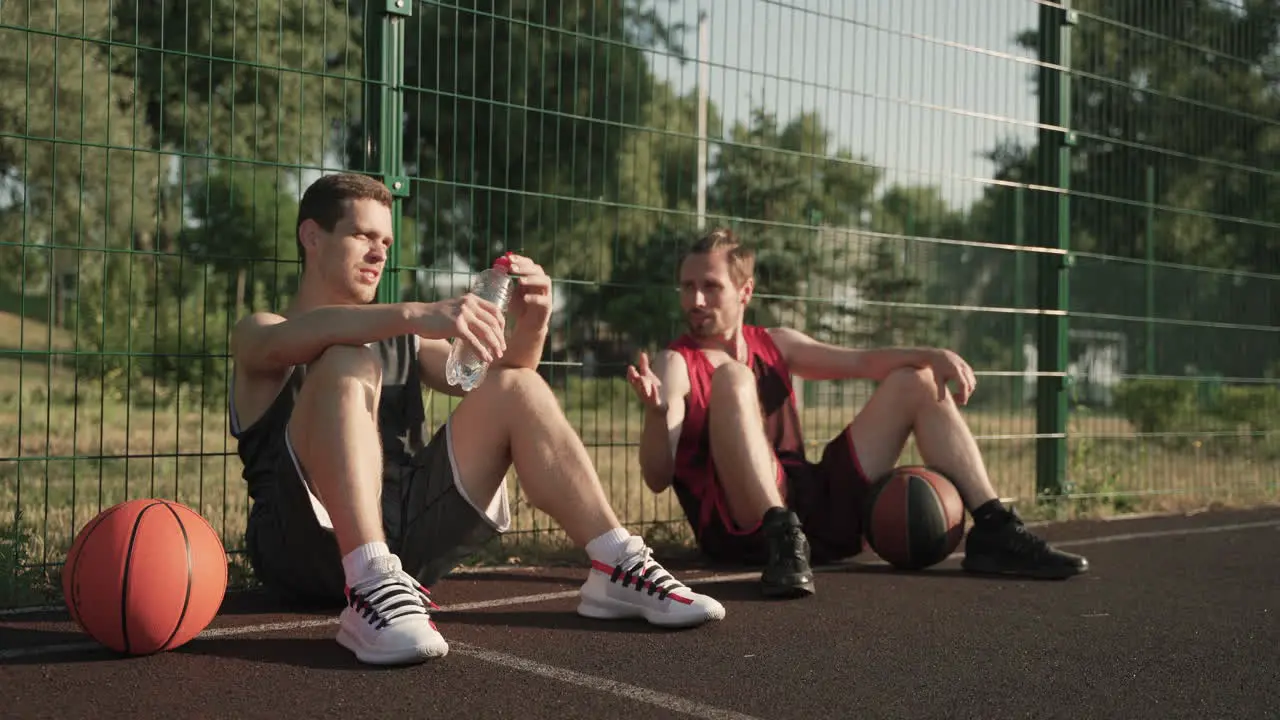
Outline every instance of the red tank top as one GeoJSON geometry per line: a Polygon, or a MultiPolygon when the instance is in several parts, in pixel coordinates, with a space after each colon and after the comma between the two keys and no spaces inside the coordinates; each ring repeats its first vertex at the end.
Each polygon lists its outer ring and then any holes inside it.
{"type": "MultiPolygon", "coordinates": [[[[667,346],[682,356],[688,368],[690,391],[686,403],[686,413],[676,452],[673,488],[690,518],[695,518],[700,531],[717,511],[727,523],[729,516],[722,490],[717,483],[710,448],[710,438],[707,420],[713,365],[687,333],[667,346]]],[[[785,475],[807,468],[802,431],[789,367],[767,330],[756,326],[744,326],[742,331],[747,350],[747,364],[754,374],[764,420],[765,433],[782,467],[777,483],[786,498],[785,475]]]]}

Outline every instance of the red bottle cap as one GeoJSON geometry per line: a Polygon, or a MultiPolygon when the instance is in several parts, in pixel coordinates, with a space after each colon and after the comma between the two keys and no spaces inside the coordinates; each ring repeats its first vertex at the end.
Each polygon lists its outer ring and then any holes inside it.
{"type": "Polygon", "coordinates": [[[494,260],[493,267],[495,269],[501,269],[509,272],[511,268],[511,262],[510,258],[511,252],[508,252],[494,260]]]}

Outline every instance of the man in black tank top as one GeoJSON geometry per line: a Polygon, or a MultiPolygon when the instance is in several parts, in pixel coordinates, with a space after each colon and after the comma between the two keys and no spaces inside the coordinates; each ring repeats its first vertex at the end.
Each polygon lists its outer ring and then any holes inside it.
{"type": "Polygon", "coordinates": [[[646,408],[639,460],[647,485],[655,493],[665,490],[679,474],[688,479],[676,487],[702,549],[716,559],[762,566],[762,593],[771,596],[806,596],[815,592],[810,560],[831,561],[855,556],[863,547],[862,511],[868,488],[895,467],[910,435],[914,434],[923,460],[953,481],[975,523],[966,540],[963,568],[975,573],[1012,574],[1038,578],[1065,578],[1087,571],[1087,559],[1055,549],[1027,529],[1016,513],[1002,505],[990,481],[979,450],[957,406],[965,404],[977,383],[972,369],[954,352],[931,348],[848,349],[822,343],[794,329],[745,327],[745,311],[754,290],[754,252],[727,229],[714,229],[694,243],[680,265],[680,293],[689,333],[658,356],[652,369],[643,354],[628,378],[646,408]],[[839,434],[827,443],[816,463],[807,461],[790,390],[778,392],[775,377],[758,369],[762,363],[808,379],[870,379],[880,384],[867,404],[839,434]],[[750,353],[762,347],[767,353],[755,363],[748,363],[750,353]],[[685,432],[686,420],[701,433],[685,432]],[[953,397],[948,382],[959,386],[953,397]],[[779,408],[780,397],[791,407],[779,408]]]}
{"type": "Polygon", "coordinates": [[[508,255],[517,283],[509,311],[514,331],[494,305],[469,294],[435,303],[373,304],[392,238],[391,195],[383,184],[361,175],[341,174],[323,177],[307,189],[300,204],[296,235],[303,269],[297,297],[283,313],[256,312],[239,321],[232,333],[233,378],[229,417],[252,503],[246,538],[250,560],[259,580],[289,601],[342,606],[337,640],[365,663],[398,664],[446,655],[448,646],[430,617],[427,589],[464,558],[511,524],[505,475],[514,466],[526,497],[560,524],[590,561],[577,612],[595,618],[643,618],[662,627],[688,627],[724,617],[723,605],[677,581],[653,559],[643,541],[622,528],[606,499],[580,439],[573,432],[549,387],[536,372],[551,313],[550,279],[530,258],[508,255]],[[469,394],[445,382],[445,367],[452,338],[460,338],[491,364],[486,380],[469,394]],[[466,397],[432,438],[424,438],[424,388],[466,397]]]}

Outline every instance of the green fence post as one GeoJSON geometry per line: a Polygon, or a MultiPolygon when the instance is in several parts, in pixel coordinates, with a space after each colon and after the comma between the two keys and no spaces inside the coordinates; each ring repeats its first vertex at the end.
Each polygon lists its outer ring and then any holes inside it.
{"type": "Polygon", "coordinates": [[[392,244],[378,292],[378,302],[385,303],[399,301],[399,255],[403,198],[409,195],[409,186],[403,165],[403,94],[406,23],[413,13],[413,4],[418,0],[370,0],[365,14],[364,95],[364,170],[377,171],[393,194],[392,214],[394,232],[397,242],[392,244]]]}
{"type": "Polygon", "coordinates": [[[1062,6],[1042,4],[1039,9],[1039,119],[1040,123],[1038,149],[1042,185],[1058,191],[1041,193],[1039,231],[1050,248],[1061,252],[1040,254],[1038,285],[1039,304],[1038,365],[1041,373],[1037,383],[1037,490],[1039,494],[1060,494],[1066,469],[1067,389],[1067,327],[1070,217],[1069,213],[1070,147],[1075,141],[1069,129],[1071,108],[1069,67],[1070,61],[1071,26],[1075,23],[1075,14],[1064,1],[1062,6]]]}
{"type": "MultiPolygon", "coordinates": [[[[1012,367],[1016,370],[1023,356],[1022,351],[1024,344],[1025,322],[1022,311],[1026,305],[1025,291],[1026,267],[1025,253],[1022,249],[1026,246],[1025,227],[1025,185],[1020,184],[1014,190],[1014,243],[1017,247],[1014,258],[1014,306],[1017,310],[1014,316],[1012,367]]],[[[1026,398],[1026,380],[1023,374],[1019,372],[1013,385],[1015,412],[1021,412],[1026,398]]]]}
{"type": "Polygon", "coordinates": [[[1155,169],[1149,164],[1146,168],[1146,194],[1147,208],[1145,250],[1145,280],[1146,292],[1145,373],[1153,376],[1155,372],[1155,327],[1153,321],[1155,308],[1154,269],[1155,257],[1154,252],[1155,200],[1155,169]]]}

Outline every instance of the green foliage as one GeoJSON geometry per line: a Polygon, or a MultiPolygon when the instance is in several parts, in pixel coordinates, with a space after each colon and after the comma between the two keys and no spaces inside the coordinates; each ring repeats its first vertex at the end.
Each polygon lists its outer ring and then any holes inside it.
{"type": "Polygon", "coordinates": [[[112,73],[113,49],[100,52],[102,45],[78,39],[108,37],[113,23],[106,3],[69,0],[57,3],[6,3],[0,6],[0,20],[31,32],[0,28],[0,129],[0,221],[9,231],[0,244],[0,264],[13,270],[0,274],[0,285],[23,294],[48,294],[60,276],[96,259],[80,249],[126,247],[154,223],[154,199],[160,166],[157,158],[132,152],[131,147],[151,145],[150,131],[132,121],[139,108],[131,80],[112,73]],[[54,30],[75,35],[71,38],[53,36],[54,30]]]}
{"type": "Polygon", "coordinates": [[[31,540],[29,527],[23,524],[21,514],[15,512],[15,516],[0,524],[0,607],[20,607],[48,601],[59,594],[47,574],[36,568],[30,553],[31,540]]]}
{"type": "Polygon", "coordinates": [[[225,398],[227,341],[231,322],[226,305],[227,287],[223,279],[182,258],[113,253],[80,275],[80,299],[74,321],[81,352],[75,355],[76,372],[114,398],[149,401],[187,387],[182,396],[189,401],[214,405],[225,398]]]}
{"type": "MultiPolygon", "coordinates": [[[[1280,113],[1280,96],[1274,92],[1280,33],[1280,6],[1269,2],[1233,3],[1199,0],[1175,4],[1082,0],[1071,4],[1080,21],[1072,26],[1070,127],[1078,141],[1070,148],[1070,248],[1110,257],[1082,259],[1070,276],[1070,305],[1074,312],[1134,316],[1145,315],[1146,268],[1111,257],[1274,274],[1280,273],[1280,257],[1272,240],[1280,212],[1270,199],[1279,189],[1280,135],[1273,119],[1280,113]]],[[[967,236],[980,242],[1041,244],[1058,231],[1055,218],[1040,211],[1057,198],[1034,185],[1055,186],[1059,178],[1045,176],[1039,147],[1009,139],[992,148],[986,157],[995,164],[994,180],[1032,186],[990,185],[973,208],[967,236]]],[[[1237,274],[1158,268],[1150,274],[1158,317],[1201,322],[1223,320],[1273,327],[1280,325],[1280,294],[1274,279],[1247,278],[1237,274]]],[[[1280,354],[1280,334],[1264,332],[1238,334],[1239,342],[1222,342],[1222,331],[1161,326],[1153,335],[1154,374],[1176,375],[1193,366],[1237,377],[1261,377],[1267,359],[1280,354]]],[[[1013,284],[995,280],[1012,274],[1015,252],[975,253],[951,274],[968,285],[964,305],[1007,307],[1014,304],[1013,284]]],[[[1018,345],[1001,316],[970,315],[958,344],[980,350],[983,338],[1003,336],[1018,345]]],[[[1130,332],[1129,354],[1141,358],[1147,353],[1147,336],[1136,327],[1073,317],[1072,328],[1130,332]]],[[[1036,256],[1028,255],[1021,290],[1024,308],[1034,302],[1036,256]]],[[[1040,31],[1031,27],[1019,36],[1019,45],[1035,53],[1040,31]]],[[[1032,70],[1029,85],[1038,92],[1039,76],[1032,70]]]]}
{"type": "MultiPolygon", "coordinates": [[[[209,405],[224,401],[228,328],[248,308],[279,307],[294,289],[293,223],[301,169],[335,161],[366,169],[365,84],[363,16],[381,5],[321,0],[104,2],[0,3],[0,135],[0,220],[11,233],[0,240],[0,288],[29,306],[69,308],[52,319],[74,341],[77,378],[121,400],[157,402],[174,393],[209,405]],[[61,281],[68,296],[44,302],[61,281]]],[[[531,254],[573,290],[564,337],[575,360],[591,349],[607,373],[619,373],[618,357],[661,346],[680,331],[675,262],[694,234],[697,95],[682,95],[656,79],[647,61],[661,52],[684,56],[676,35],[648,0],[458,0],[414,4],[405,48],[404,162],[413,181],[401,226],[405,265],[433,265],[456,254],[475,268],[505,247],[531,254]]],[[[1070,274],[1072,326],[1124,335],[1130,373],[1151,349],[1152,373],[1260,377],[1280,354],[1280,333],[1204,327],[1206,320],[1280,326],[1280,255],[1273,246],[1280,191],[1280,96],[1275,91],[1280,9],[1275,3],[1125,3],[1079,0],[1073,50],[1070,244],[1080,255],[1070,274]],[[1197,321],[1156,325],[1151,348],[1141,324],[1114,320],[1145,314],[1148,281],[1160,318],[1197,321]],[[1148,275],[1139,262],[1149,253],[1158,261],[1224,269],[1218,274],[1162,266],[1148,275]]],[[[726,127],[719,108],[709,106],[708,224],[732,224],[759,247],[757,300],[751,322],[798,324],[827,340],[857,345],[947,344],[981,370],[1021,370],[1021,335],[1035,330],[1034,314],[1016,323],[1006,307],[1034,308],[1038,259],[993,244],[1044,245],[1058,230],[1039,209],[1056,198],[1036,147],[1007,142],[990,149],[994,180],[968,208],[949,208],[937,187],[882,184],[889,173],[837,143],[828,118],[759,104],[726,127]]],[[[1129,381],[1120,387],[1117,407],[1139,430],[1181,447],[1277,447],[1276,386],[1226,386],[1211,392],[1188,381],[1129,381]]],[[[568,408],[635,414],[635,403],[621,378],[574,378],[553,380],[568,408]]],[[[1127,461],[1087,442],[1074,445],[1082,492],[1118,488],[1127,461]]]]}
{"type": "Polygon", "coordinates": [[[630,385],[625,378],[618,377],[602,378],[584,378],[577,375],[568,375],[557,389],[561,395],[561,401],[566,412],[571,414],[577,411],[612,411],[618,417],[634,416],[642,409],[639,401],[630,385]]]}
{"type": "Polygon", "coordinates": [[[1116,388],[1114,398],[1115,407],[1134,427],[1136,431],[1142,433],[1189,432],[1196,425],[1195,420],[1200,408],[1196,385],[1190,382],[1174,380],[1126,380],[1116,388]]]}
{"type": "Polygon", "coordinates": [[[295,233],[298,203],[280,187],[275,173],[268,170],[256,170],[251,166],[233,166],[225,170],[217,170],[188,188],[188,204],[197,226],[184,231],[182,235],[182,251],[195,262],[204,263],[232,289],[231,305],[237,318],[245,312],[246,300],[260,292],[268,292],[273,299],[292,290],[297,270],[298,253],[295,233]]]}
{"type": "Polygon", "coordinates": [[[1244,386],[1227,386],[1222,388],[1213,405],[1213,412],[1230,426],[1244,429],[1252,433],[1271,433],[1280,432],[1280,386],[1273,385],[1260,387],[1244,386]]]}
{"type": "Polygon", "coordinates": [[[1156,441],[1176,447],[1200,447],[1207,442],[1218,448],[1233,449],[1258,444],[1273,450],[1280,448],[1280,398],[1280,386],[1226,386],[1215,388],[1204,388],[1191,381],[1146,379],[1123,381],[1115,391],[1115,408],[1141,433],[1158,434],[1156,441]]]}
{"type": "MultiPolygon", "coordinates": [[[[1104,513],[1109,514],[1135,512],[1140,505],[1139,498],[1127,492],[1126,472],[1132,465],[1132,458],[1123,446],[1117,448],[1117,444],[1085,436],[1071,439],[1069,444],[1068,467],[1067,477],[1063,487],[1063,495],[1074,496],[1069,507],[1077,513],[1084,515],[1104,513]]],[[[1090,412],[1085,407],[1075,410],[1076,415],[1086,415],[1090,412]]],[[[1052,506],[1065,507],[1055,502],[1052,497],[1046,497],[1052,506]]]]}
{"type": "MultiPolygon", "coordinates": [[[[1280,101],[1273,89],[1277,41],[1280,37],[1280,6],[1273,2],[1223,3],[1216,0],[1192,0],[1178,4],[1176,11],[1166,3],[1118,3],[1107,0],[1082,0],[1071,5],[1083,15],[1073,34],[1072,62],[1076,75],[1070,121],[1082,141],[1073,151],[1072,187],[1108,198],[1143,201],[1147,187],[1140,169],[1153,165],[1158,179],[1157,202],[1180,211],[1160,213],[1156,260],[1276,272],[1280,258],[1268,248],[1270,230],[1240,219],[1274,221],[1280,216],[1266,198],[1276,192],[1276,175],[1251,169],[1273,168],[1280,155],[1274,124],[1280,101]]],[[[1146,214],[1142,207],[1081,198],[1071,221],[1080,233],[1078,249],[1141,258],[1146,214]]],[[[1036,49],[1036,32],[1030,29],[1019,38],[1023,48],[1036,49]]]]}
{"type": "Polygon", "coordinates": [[[855,248],[841,238],[825,238],[820,227],[845,228],[857,225],[863,212],[873,204],[872,193],[880,171],[854,156],[847,148],[832,149],[832,135],[815,113],[802,113],[786,124],[779,124],[776,114],[763,108],[754,109],[749,123],[735,123],[712,168],[718,178],[707,194],[709,211],[713,217],[728,218],[757,249],[757,291],[751,321],[760,324],[794,324],[807,310],[804,298],[830,297],[834,288],[845,285],[855,248]]]}
{"type": "Polygon", "coordinates": [[[110,35],[115,42],[139,45],[139,51],[110,50],[112,71],[128,80],[127,90],[137,93],[141,119],[151,131],[151,146],[261,163],[313,164],[323,159],[335,122],[343,123],[361,99],[362,25],[347,9],[359,6],[335,0],[258,0],[251,3],[232,0],[113,2],[115,21],[110,35]]]}
{"type": "Polygon", "coordinates": [[[925,286],[915,270],[916,264],[908,262],[904,256],[907,247],[897,240],[882,239],[873,243],[868,258],[861,263],[852,276],[860,295],[861,306],[854,314],[861,322],[850,338],[859,347],[883,347],[913,345],[937,345],[940,341],[937,313],[911,306],[925,301],[924,290],[925,286]]]}
{"type": "Polygon", "coordinates": [[[656,46],[674,49],[673,33],[642,0],[465,0],[452,4],[418,4],[419,18],[410,24],[406,44],[407,69],[405,160],[411,174],[426,179],[409,211],[432,242],[423,246],[421,261],[428,265],[453,251],[477,267],[502,249],[519,248],[561,276],[608,278],[611,244],[604,242],[618,212],[582,204],[582,199],[620,201],[622,166],[615,159],[652,98],[654,84],[641,47],[656,46]],[[591,237],[593,241],[564,247],[564,237],[591,237]]]}
{"type": "Polygon", "coordinates": [[[253,5],[217,0],[196,7],[174,0],[148,5],[70,1],[53,4],[4,4],[3,22],[36,31],[0,30],[0,80],[8,90],[0,98],[0,177],[23,180],[0,185],[0,221],[21,231],[21,241],[0,244],[0,262],[23,271],[6,274],[0,283],[27,296],[59,292],[71,295],[61,322],[76,337],[75,369],[120,396],[155,395],[190,388],[206,402],[218,401],[223,390],[228,314],[270,292],[288,291],[270,257],[285,261],[284,276],[292,276],[294,202],[283,184],[297,175],[287,167],[321,161],[334,119],[346,117],[349,98],[359,99],[359,86],[322,74],[359,76],[358,28],[341,3],[268,0],[253,5]],[[258,164],[257,168],[216,163],[212,158],[237,156],[258,164]],[[205,153],[210,159],[195,163],[168,152],[205,153]]]}
{"type": "MultiPolygon", "coordinates": [[[[611,281],[593,292],[585,293],[574,314],[594,313],[606,326],[625,339],[627,345],[654,351],[664,346],[682,331],[683,326],[676,280],[678,262],[690,234],[664,222],[641,242],[622,243],[617,248],[611,281]]],[[[582,323],[571,329],[572,336],[584,342],[601,338],[586,336],[594,330],[590,324],[582,323]]]]}

